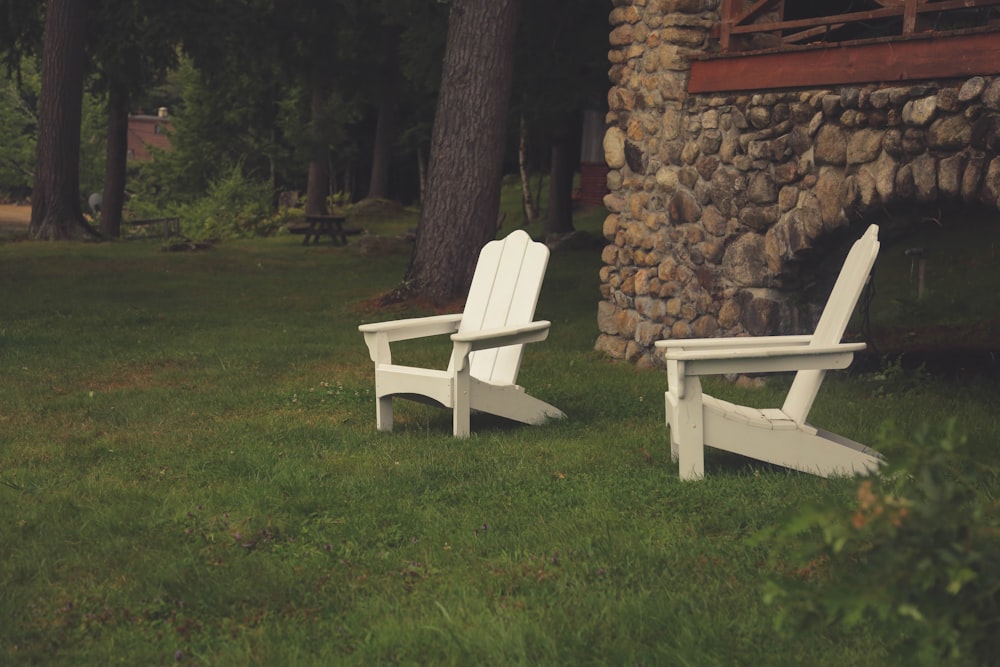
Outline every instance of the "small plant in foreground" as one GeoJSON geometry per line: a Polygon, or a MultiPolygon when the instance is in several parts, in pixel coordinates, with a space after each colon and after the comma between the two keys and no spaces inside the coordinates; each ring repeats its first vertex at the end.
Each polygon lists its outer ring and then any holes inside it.
{"type": "Polygon", "coordinates": [[[883,436],[883,447],[901,462],[887,466],[880,476],[859,481],[853,507],[804,511],[779,528],[754,537],[757,542],[788,548],[774,550],[793,554],[793,565],[778,563],[779,575],[767,584],[765,600],[781,608],[775,621],[793,634],[815,624],[839,623],[850,628],[875,619],[899,630],[900,650],[915,664],[990,664],[1000,652],[1000,514],[997,502],[986,490],[997,471],[965,453],[965,438],[956,434],[953,421],[940,432],[924,431],[908,442],[890,433],[883,436]]]}

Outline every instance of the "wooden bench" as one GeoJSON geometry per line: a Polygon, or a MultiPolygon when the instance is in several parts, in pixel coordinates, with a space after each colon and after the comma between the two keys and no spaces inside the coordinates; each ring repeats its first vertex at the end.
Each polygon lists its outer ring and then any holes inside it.
{"type": "Polygon", "coordinates": [[[347,245],[347,236],[360,234],[362,230],[345,228],[346,217],[330,215],[305,215],[305,225],[293,225],[288,227],[290,233],[306,235],[302,244],[308,245],[311,239],[314,244],[318,243],[321,236],[328,235],[334,244],[347,245]]]}
{"type": "Polygon", "coordinates": [[[140,227],[158,225],[161,230],[161,235],[165,238],[169,238],[172,236],[180,236],[180,227],[179,218],[173,217],[167,217],[163,218],[158,218],[131,220],[124,221],[129,225],[140,227]]]}

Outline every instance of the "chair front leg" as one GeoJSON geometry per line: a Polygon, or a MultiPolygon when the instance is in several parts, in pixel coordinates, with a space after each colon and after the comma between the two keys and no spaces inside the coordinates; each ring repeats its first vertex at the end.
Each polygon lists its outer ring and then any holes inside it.
{"type": "Polygon", "coordinates": [[[687,387],[684,398],[679,401],[676,411],[677,417],[676,425],[672,425],[671,432],[676,433],[678,456],[679,472],[681,480],[697,480],[704,477],[704,431],[701,383],[697,377],[686,378],[687,387]]]}
{"type": "Polygon", "coordinates": [[[393,423],[393,415],[392,396],[376,397],[376,422],[377,430],[387,432],[392,431],[393,423]]]}
{"type": "Polygon", "coordinates": [[[665,424],[668,428],[670,432],[670,454],[671,462],[676,464],[679,460],[679,447],[676,429],[671,425],[678,423],[675,410],[676,401],[672,399],[669,391],[665,393],[665,424]]]}
{"type": "Polygon", "coordinates": [[[699,377],[685,375],[681,364],[673,360],[668,360],[668,379],[669,387],[666,393],[666,413],[671,435],[671,455],[678,460],[680,478],[684,480],[697,480],[704,477],[704,423],[701,386],[699,377]]]}
{"type": "Polygon", "coordinates": [[[470,423],[471,401],[470,391],[471,387],[471,381],[469,364],[465,363],[461,369],[457,371],[453,380],[453,436],[461,438],[468,438],[471,430],[470,423]]]}

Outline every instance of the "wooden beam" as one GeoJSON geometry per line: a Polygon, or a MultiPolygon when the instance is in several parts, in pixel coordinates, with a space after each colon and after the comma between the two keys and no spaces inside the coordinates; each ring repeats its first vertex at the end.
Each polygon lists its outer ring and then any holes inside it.
{"type": "Polygon", "coordinates": [[[784,36],[782,40],[784,44],[795,44],[803,41],[838,29],[848,24],[843,23],[820,26],[784,36]]]}
{"type": "Polygon", "coordinates": [[[693,61],[688,86],[688,93],[776,89],[792,87],[816,87],[836,84],[865,83],[955,78],[1000,73],[1000,31],[951,36],[929,34],[925,37],[868,44],[807,47],[782,52],[724,56],[693,61]]]}
{"type": "Polygon", "coordinates": [[[919,3],[914,0],[905,0],[905,4],[901,4],[877,9],[803,19],[792,20],[766,24],[735,22],[731,30],[732,34],[742,34],[758,32],[771,32],[777,30],[790,30],[839,23],[867,21],[901,16],[915,24],[915,17],[920,14],[960,9],[987,7],[1000,4],[1000,0],[947,0],[939,2],[919,3]]]}
{"type": "Polygon", "coordinates": [[[902,33],[905,37],[911,35],[915,32],[917,11],[917,0],[905,0],[904,3],[903,20],[902,33]]]}
{"type": "Polygon", "coordinates": [[[735,11],[733,5],[734,0],[722,0],[721,10],[720,31],[719,39],[721,48],[724,53],[730,49],[730,32],[734,22],[733,18],[735,11]]]}
{"type": "Polygon", "coordinates": [[[902,15],[903,11],[901,7],[894,7],[881,9],[856,12],[811,18],[777,22],[734,25],[731,32],[735,34],[742,34],[758,32],[769,32],[779,30],[806,28],[827,25],[833,22],[845,22],[868,21],[881,18],[889,18],[902,15]]]}

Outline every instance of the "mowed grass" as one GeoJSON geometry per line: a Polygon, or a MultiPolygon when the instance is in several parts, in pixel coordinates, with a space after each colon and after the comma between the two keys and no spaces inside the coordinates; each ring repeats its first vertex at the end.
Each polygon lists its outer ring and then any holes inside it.
{"type": "MultiPolygon", "coordinates": [[[[779,548],[747,539],[806,505],[851,508],[857,481],[816,479],[710,451],[705,481],[680,483],[663,424],[664,374],[609,360],[595,352],[599,249],[554,252],[537,315],[554,323],[549,340],[527,348],[519,382],[569,415],[567,420],[530,428],[476,415],[470,440],[454,440],[447,411],[397,401],[395,432],[375,432],[372,369],[357,323],[428,313],[410,305],[376,312],[369,300],[398,284],[409,258],[404,252],[373,257],[329,245],[303,247],[298,236],[224,244],[200,253],[164,253],[155,241],[89,245],[25,243],[0,245],[0,369],[0,663],[62,665],[360,665],[383,664],[506,665],[897,665],[898,626],[877,620],[846,631],[833,625],[806,637],[777,633],[761,590],[767,577],[786,576],[779,548]]],[[[891,420],[904,434],[954,417],[974,448],[995,459],[997,389],[985,381],[936,380],[898,370],[877,375],[831,375],[812,413],[815,424],[877,446],[883,426],[891,420]]],[[[709,390],[729,400],[762,405],[779,401],[788,379],[777,379],[756,390],[710,380],[709,390]]],[[[429,346],[407,345],[405,361],[444,365],[449,347],[441,342],[429,346]]],[[[577,225],[599,231],[601,215],[592,211],[577,225]]]]}

